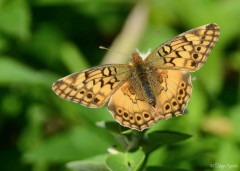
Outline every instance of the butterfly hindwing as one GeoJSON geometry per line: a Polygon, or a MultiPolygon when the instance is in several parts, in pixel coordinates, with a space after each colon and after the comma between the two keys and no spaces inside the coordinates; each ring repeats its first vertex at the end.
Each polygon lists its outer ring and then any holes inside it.
{"type": "Polygon", "coordinates": [[[111,113],[115,119],[117,121],[122,125],[126,127],[129,127],[134,129],[141,130],[141,131],[147,128],[152,124],[157,122],[159,118],[155,110],[146,100],[144,93],[141,89],[141,85],[137,81],[133,83],[131,79],[127,81],[114,93],[109,102],[108,109],[111,113]]]}
{"type": "Polygon", "coordinates": [[[162,79],[161,88],[162,88],[160,92],[156,97],[157,105],[157,111],[161,119],[166,119],[171,118],[173,115],[178,116],[185,112],[184,111],[191,96],[192,87],[191,80],[191,76],[187,72],[172,70],[162,70],[158,69],[157,71],[157,75],[161,77],[162,79]]]}

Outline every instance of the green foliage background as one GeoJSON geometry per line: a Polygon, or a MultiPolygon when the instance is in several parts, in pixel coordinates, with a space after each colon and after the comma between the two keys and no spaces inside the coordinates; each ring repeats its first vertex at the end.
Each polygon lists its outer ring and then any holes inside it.
{"type": "MultiPolygon", "coordinates": [[[[51,86],[54,81],[71,73],[96,65],[121,61],[127,63],[130,59],[127,55],[108,52],[98,49],[98,45],[103,45],[112,49],[130,54],[136,46],[143,52],[149,48],[153,49],[165,41],[184,31],[210,23],[217,23],[221,29],[220,39],[202,69],[190,75],[197,78],[193,83],[193,92],[188,107],[188,113],[183,116],[165,121],[160,121],[151,127],[147,132],[153,132],[157,130],[165,130],[179,132],[192,135],[188,140],[178,143],[163,146],[154,150],[148,157],[145,166],[158,166],[178,168],[190,170],[222,170],[219,165],[239,165],[231,170],[240,170],[240,164],[240,46],[240,24],[239,20],[240,12],[240,1],[236,0],[152,0],[146,1],[113,0],[0,0],[0,133],[1,137],[0,146],[0,170],[32,170],[36,171],[57,170],[70,170],[65,167],[66,162],[77,160],[84,160],[100,154],[107,154],[107,149],[112,145],[121,146],[109,129],[99,128],[95,123],[101,121],[114,121],[106,108],[96,109],[87,108],[61,99],[52,91],[51,86]],[[159,30],[159,32],[151,36],[155,30],[159,30]]],[[[141,158],[141,150],[128,156],[130,160],[141,158]]],[[[117,155],[107,161],[120,161],[117,155]]],[[[159,138],[154,140],[161,142],[168,138],[163,136],[163,139],[159,138]]]]}

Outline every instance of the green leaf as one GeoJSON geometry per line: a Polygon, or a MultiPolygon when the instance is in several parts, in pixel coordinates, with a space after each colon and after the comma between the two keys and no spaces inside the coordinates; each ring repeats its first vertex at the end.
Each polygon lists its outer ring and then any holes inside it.
{"type": "Polygon", "coordinates": [[[8,115],[8,117],[15,117],[20,115],[20,112],[22,108],[22,100],[18,97],[20,96],[15,96],[17,95],[13,93],[11,94],[8,93],[6,96],[2,96],[2,102],[0,106],[2,111],[3,111],[2,116],[4,115],[8,115]],[[9,105],[10,104],[12,105],[9,105]]]}
{"type": "Polygon", "coordinates": [[[141,148],[140,147],[137,151],[131,152],[121,153],[110,155],[106,160],[107,167],[111,170],[116,171],[134,171],[138,170],[141,166],[145,158],[145,155],[141,148]]]}
{"type": "Polygon", "coordinates": [[[2,37],[0,35],[0,52],[6,51],[9,47],[8,41],[2,37]]]}
{"type": "Polygon", "coordinates": [[[240,128],[240,123],[239,125],[240,121],[240,114],[239,116],[240,110],[240,104],[239,104],[235,106],[230,109],[230,114],[234,129],[233,130],[234,132],[233,133],[236,137],[238,140],[239,142],[240,140],[240,130],[239,132],[240,128]]]}
{"type": "Polygon", "coordinates": [[[38,72],[34,70],[30,67],[24,64],[19,62],[12,58],[7,56],[1,57],[0,55],[0,85],[4,85],[13,84],[17,85],[18,84],[22,84],[27,85],[32,84],[43,85],[49,87],[51,87],[51,85],[54,79],[56,79],[55,76],[50,73],[41,71],[38,72]]]}
{"type": "Polygon", "coordinates": [[[104,154],[100,155],[90,158],[84,160],[68,162],[66,165],[67,168],[81,171],[108,171],[108,170],[105,165],[105,161],[108,155],[109,157],[109,154],[108,154],[104,154]]]}
{"type": "Polygon", "coordinates": [[[120,124],[114,121],[103,121],[95,123],[97,124],[97,126],[104,128],[105,128],[111,132],[115,135],[130,134],[132,134],[134,130],[121,126],[120,124]]]}
{"type": "Polygon", "coordinates": [[[156,132],[152,132],[148,134],[147,135],[147,141],[148,141],[145,147],[146,149],[144,150],[148,151],[153,150],[153,149],[163,145],[174,143],[176,143],[182,141],[191,137],[191,135],[181,133],[177,132],[167,131],[154,131],[156,132]]]}
{"type": "Polygon", "coordinates": [[[177,132],[169,131],[156,131],[148,134],[149,140],[153,141],[156,144],[162,145],[174,143],[182,141],[191,137],[191,135],[186,134],[177,132]]]}
{"type": "Polygon", "coordinates": [[[96,125],[100,127],[105,128],[110,132],[112,133],[115,138],[121,145],[124,149],[126,149],[128,145],[128,142],[126,136],[124,136],[121,132],[122,128],[123,128],[119,123],[112,121],[100,121],[102,122],[97,122],[96,125]]]}
{"type": "Polygon", "coordinates": [[[89,67],[89,65],[85,59],[83,55],[74,44],[70,43],[64,43],[61,48],[61,58],[63,62],[67,67],[70,72],[76,72],[85,69],[89,67]]]}
{"type": "Polygon", "coordinates": [[[7,3],[3,4],[0,9],[0,30],[1,30],[8,34],[19,38],[24,39],[28,38],[30,34],[30,12],[28,7],[25,1],[23,0],[12,0],[7,3]]]}
{"type": "Polygon", "coordinates": [[[105,128],[111,132],[115,134],[116,134],[120,135],[121,133],[119,126],[120,125],[116,122],[112,121],[99,121],[101,122],[97,122],[96,125],[100,127],[105,128]]]}
{"type": "MultiPolygon", "coordinates": [[[[25,152],[24,156],[24,161],[28,163],[43,162],[64,162],[79,159],[84,159],[96,155],[104,153],[108,147],[112,144],[109,140],[105,138],[103,131],[93,129],[89,127],[75,127],[66,132],[52,137],[44,141],[41,141],[36,144],[31,144],[28,146],[29,150],[25,152]]],[[[34,141],[33,139],[29,141],[34,141]]]]}
{"type": "Polygon", "coordinates": [[[34,56],[34,60],[36,60],[42,64],[43,64],[48,67],[55,66],[59,64],[57,64],[60,58],[59,58],[61,50],[61,46],[64,42],[65,41],[63,35],[59,29],[55,26],[48,23],[42,23],[37,28],[33,34],[31,38],[31,42],[28,43],[27,46],[22,46],[25,52],[26,52],[34,56]]]}

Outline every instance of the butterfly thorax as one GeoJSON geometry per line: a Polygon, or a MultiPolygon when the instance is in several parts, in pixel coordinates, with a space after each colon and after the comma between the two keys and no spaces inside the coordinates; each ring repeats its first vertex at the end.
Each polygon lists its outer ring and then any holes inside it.
{"type": "Polygon", "coordinates": [[[133,53],[132,58],[132,63],[134,70],[134,75],[139,78],[141,86],[145,93],[148,99],[148,103],[155,107],[156,103],[156,102],[152,89],[151,85],[148,78],[149,78],[148,74],[149,74],[148,68],[145,63],[142,59],[137,53],[133,53]]]}

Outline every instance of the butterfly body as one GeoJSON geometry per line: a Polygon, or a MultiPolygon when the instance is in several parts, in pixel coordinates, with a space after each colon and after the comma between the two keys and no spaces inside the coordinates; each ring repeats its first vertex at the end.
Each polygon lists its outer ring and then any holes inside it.
{"type": "Polygon", "coordinates": [[[133,69],[132,76],[133,77],[132,80],[135,81],[136,86],[141,87],[141,91],[143,91],[149,104],[155,107],[156,103],[155,97],[154,94],[152,87],[151,80],[152,74],[154,74],[154,69],[150,67],[147,66],[140,56],[136,53],[135,52],[132,56],[132,65],[133,69]]]}
{"type": "Polygon", "coordinates": [[[115,120],[124,126],[139,130],[143,130],[149,127],[160,119],[167,119],[176,116],[182,115],[187,104],[191,96],[192,87],[190,74],[188,72],[199,70],[206,60],[211,50],[218,40],[219,34],[219,27],[215,24],[209,24],[188,31],[179,35],[172,39],[164,43],[158,47],[144,60],[136,53],[132,53],[132,65],[122,64],[111,64],[95,67],[72,74],[57,81],[53,84],[53,89],[57,95],[64,99],[78,103],[85,106],[97,108],[101,107],[108,102],[108,109],[113,116],[115,120]]]}

